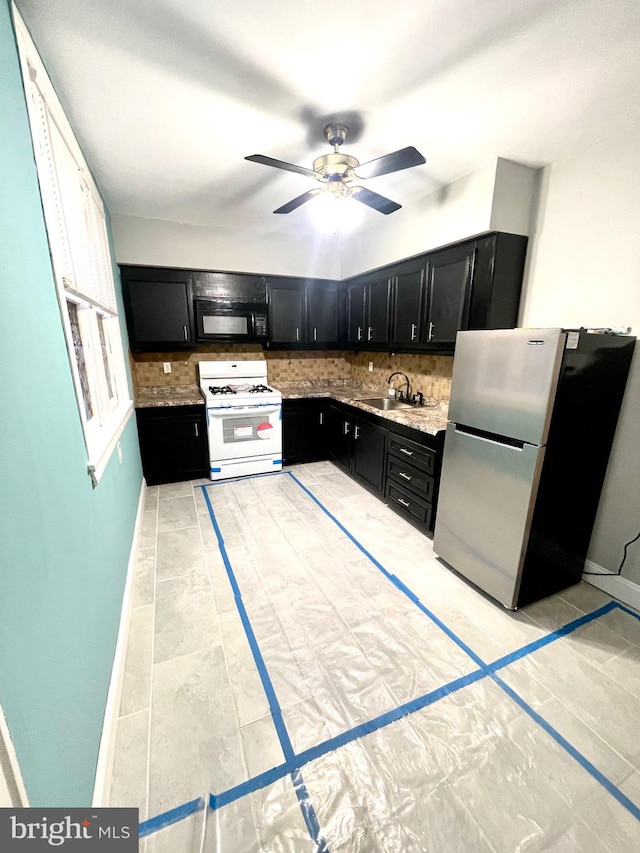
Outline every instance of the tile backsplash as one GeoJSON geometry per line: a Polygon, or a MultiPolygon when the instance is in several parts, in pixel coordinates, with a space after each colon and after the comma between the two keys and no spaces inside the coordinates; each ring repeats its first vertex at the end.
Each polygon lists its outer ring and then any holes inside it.
{"type": "MultiPolygon", "coordinates": [[[[197,363],[202,360],[267,360],[268,382],[277,386],[279,382],[294,382],[304,380],[332,380],[345,379],[386,390],[388,375],[397,370],[405,372],[409,377],[412,392],[420,391],[426,396],[447,402],[449,398],[453,358],[449,356],[438,356],[419,354],[355,353],[348,351],[264,351],[259,344],[235,344],[226,346],[218,345],[199,345],[195,352],[144,353],[130,353],[131,370],[135,391],[140,387],[190,385],[198,383],[197,363]],[[164,374],[163,362],[171,363],[171,373],[164,374]],[[368,370],[371,362],[373,370],[368,370]]],[[[396,377],[392,384],[396,387],[402,387],[402,377],[396,377]]]]}

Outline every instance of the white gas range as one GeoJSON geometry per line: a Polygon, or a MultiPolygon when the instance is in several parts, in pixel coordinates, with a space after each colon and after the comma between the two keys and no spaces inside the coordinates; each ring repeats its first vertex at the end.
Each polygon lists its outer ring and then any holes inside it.
{"type": "Polygon", "coordinates": [[[247,475],[277,471],[282,469],[282,446],[281,393],[267,384],[267,367],[265,361],[200,361],[199,366],[200,391],[205,400],[207,415],[210,473],[212,481],[247,475]]]}

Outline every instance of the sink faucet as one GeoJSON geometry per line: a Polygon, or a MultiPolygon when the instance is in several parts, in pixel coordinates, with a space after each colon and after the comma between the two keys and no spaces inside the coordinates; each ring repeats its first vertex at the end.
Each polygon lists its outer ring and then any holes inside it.
{"type": "Polygon", "coordinates": [[[406,381],[406,389],[404,393],[401,390],[399,394],[399,399],[402,400],[410,401],[410,384],[408,376],[404,373],[399,371],[395,371],[387,379],[388,385],[394,376],[399,375],[403,377],[406,381]]]}

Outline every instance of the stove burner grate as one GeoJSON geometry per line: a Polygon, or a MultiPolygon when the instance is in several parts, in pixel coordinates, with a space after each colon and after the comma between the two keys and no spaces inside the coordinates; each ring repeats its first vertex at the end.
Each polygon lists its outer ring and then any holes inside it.
{"type": "Polygon", "coordinates": [[[214,395],[219,394],[235,394],[237,393],[235,389],[228,385],[223,386],[209,386],[210,393],[214,395]]]}

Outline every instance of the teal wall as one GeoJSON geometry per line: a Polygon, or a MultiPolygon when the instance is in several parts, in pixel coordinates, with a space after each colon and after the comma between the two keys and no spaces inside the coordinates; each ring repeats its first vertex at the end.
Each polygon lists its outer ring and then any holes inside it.
{"type": "Polygon", "coordinates": [[[128,423],[121,439],[123,462],[114,454],[97,488],[93,489],[86,468],[86,453],[52,275],[15,40],[7,0],[0,0],[0,699],[13,738],[31,805],[84,806],[91,802],[99,744],[142,477],[134,416],[128,423]]]}

